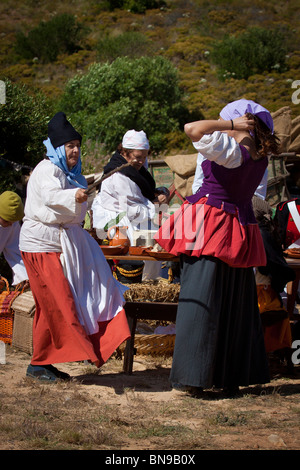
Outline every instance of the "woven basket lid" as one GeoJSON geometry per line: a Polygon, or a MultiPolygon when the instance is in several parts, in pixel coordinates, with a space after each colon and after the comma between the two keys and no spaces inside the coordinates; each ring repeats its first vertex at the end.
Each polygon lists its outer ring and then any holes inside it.
{"type": "Polygon", "coordinates": [[[35,309],[35,303],[31,290],[29,290],[21,294],[13,301],[12,305],[12,309],[15,311],[20,311],[28,313],[32,313],[35,309]]]}

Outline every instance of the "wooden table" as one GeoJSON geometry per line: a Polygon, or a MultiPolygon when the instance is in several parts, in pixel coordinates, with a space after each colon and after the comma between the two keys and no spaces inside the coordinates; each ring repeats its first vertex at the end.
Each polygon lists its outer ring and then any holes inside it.
{"type": "Polygon", "coordinates": [[[179,257],[175,257],[169,258],[168,257],[164,258],[160,258],[158,259],[152,256],[146,254],[144,255],[128,255],[130,254],[122,255],[112,255],[105,254],[105,258],[108,260],[139,260],[143,261],[147,260],[154,261],[179,261],[179,257]]]}
{"type": "MultiPolygon", "coordinates": [[[[151,320],[176,321],[176,318],[178,303],[160,302],[126,302],[124,307],[127,317],[131,335],[131,337],[127,340],[124,352],[123,371],[128,374],[132,374],[134,353],[134,343],[137,321],[145,319],[151,320]]],[[[296,275],[295,280],[287,284],[287,310],[291,321],[300,319],[300,314],[294,314],[294,307],[296,302],[298,286],[300,279],[300,259],[290,258],[286,258],[287,263],[294,271],[296,275]]],[[[105,255],[106,260],[143,260],[156,260],[152,257],[147,255],[138,256],[128,255],[105,255]]],[[[172,258],[172,261],[178,261],[180,258],[172,258]]],[[[160,259],[159,261],[164,261],[164,259],[160,259]]],[[[170,260],[171,259],[165,259],[165,261],[170,260]]]]}
{"type": "MultiPolygon", "coordinates": [[[[131,336],[127,341],[124,352],[123,371],[127,374],[132,374],[134,353],[135,353],[134,344],[137,320],[147,319],[148,320],[159,320],[175,322],[178,304],[169,302],[150,302],[126,302],[124,307],[129,325],[131,336]]],[[[157,259],[148,255],[144,255],[140,256],[136,255],[105,255],[106,260],[124,260],[128,261],[139,260],[144,261],[148,260],[155,261],[179,261],[179,258],[163,258],[157,259]]]]}

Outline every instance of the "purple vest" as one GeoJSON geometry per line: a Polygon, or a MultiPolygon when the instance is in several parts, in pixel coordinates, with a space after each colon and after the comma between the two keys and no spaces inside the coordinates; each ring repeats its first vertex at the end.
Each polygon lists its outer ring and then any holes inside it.
{"type": "Polygon", "coordinates": [[[257,223],[254,214],[251,201],[255,191],[261,181],[268,164],[268,159],[253,160],[247,150],[242,146],[240,146],[243,157],[243,164],[237,168],[229,169],[208,160],[206,160],[202,163],[202,167],[204,174],[203,184],[194,195],[187,197],[187,201],[193,204],[203,197],[208,197],[206,204],[219,208],[223,207],[224,211],[230,213],[234,213],[238,210],[240,223],[243,225],[257,223]]]}

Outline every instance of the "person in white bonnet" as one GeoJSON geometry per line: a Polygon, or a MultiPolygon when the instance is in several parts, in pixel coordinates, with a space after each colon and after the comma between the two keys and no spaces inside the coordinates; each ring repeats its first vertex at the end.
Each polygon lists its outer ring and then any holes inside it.
{"type": "MultiPolygon", "coordinates": [[[[104,229],[107,224],[122,214],[123,216],[116,225],[124,226],[128,227],[127,234],[132,246],[134,243],[134,232],[141,229],[147,230],[153,227],[153,221],[156,214],[155,203],[162,204],[168,204],[168,190],[165,188],[156,188],[155,181],[150,173],[147,169],[147,159],[150,147],[146,134],[143,130],[139,131],[133,129],[126,132],[123,137],[122,142],[121,149],[116,151],[104,169],[104,175],[127,163],[131,163],[131,165],[121,169],[113,174],[102,182],[100,190],[92,204],[93,224],[99,239],[105,239],[107,234],[104,229]]],[[[151,261],[145,263],[143,278],[153,279],[160,275],[161,265],[156,261],[151,261]]]]}

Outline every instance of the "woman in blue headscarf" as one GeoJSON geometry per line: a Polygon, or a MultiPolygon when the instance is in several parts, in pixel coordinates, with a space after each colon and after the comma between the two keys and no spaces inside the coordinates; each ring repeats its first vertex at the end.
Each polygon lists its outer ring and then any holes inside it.
{"type": "Polygon", "coordinates": [[[98,244],[82,227],[87,208],[87,183],[81,172],[81,161],[80,156],[81,136],[68,121],[64,113],[58,112],[48,124],[48,139],[43,142],[47,150],[45,159],[36,166],[31,175],[28,184],[24,218],[20,236],[20,249],[28,274],[36,306],[33,329],[33,356],[27,371],[27,375],[40,380],[51,381],[68,378],[67,374],[54,367],[52,363],[59,363],[88,360],[99,367],[104,363],[121,343],[129,337],[129,330],[123,306],[125,302],[123,294],[126,289],[115,280],[98,244]]]}

